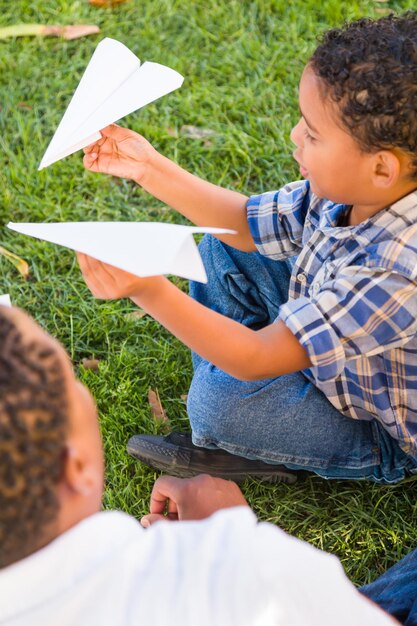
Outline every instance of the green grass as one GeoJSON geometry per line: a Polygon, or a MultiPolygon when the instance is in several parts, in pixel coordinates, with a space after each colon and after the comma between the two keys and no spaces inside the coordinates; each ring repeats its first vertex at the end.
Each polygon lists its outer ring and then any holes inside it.
{"type": "MultiPolygon", "coordinates": [[[[146,511],[150,489],[156,474],[133,462],[124,451],[128,437],[139,432],[159,432],[147,404],[148,387],[157,389],[174,428],[189,427],[182,395],[186,394],[192,375],[189,352],[148,316],[134,321],[127,315],[135,308],[128,302],[94,302],[82,281],[72,253],[13,233],[2,227],[9,221],[97,220],[101,219],[183,221],[178,215],[128,182],[85,172],[79,152],[39,173],[36,167],[98,41],[105,35],[122,41],[143,60],[152,60],[174,67],[186,77],[183,88],[125,119],[122,123],[145,135],[161,152],[207,180],[250,194],[277,187],[298,176],[289,139],[290,128],[297,118],[297,82],[304,63],[314,48],[316,35],[324,29],[361,16],[375,16],[379,4],[371,1],[261,0],[133,0],[110,11],[93,8],[84,0],[0,0],[0,22],[4,26],[20,22],[69,23],[95,23],[101,27],[101,35],[69,42],[58,39],[25,38],[0,41],[0,243],[30,261],[30,280],[24,281],[7,261],[0,257],[0,292],[10,292],[13,302],[25,309],[66,346],[79,377],[89,386],[97,399],[107,460],[105,508],[120,508],[138,517],[146,511]],[[209,143],[180,135],[180,128],[187,123],[215,131],[209,143]],[[81,359],[93,355],[101,361],[98,373],[82,368],[81,359]]],[[[415,484],[411,481],[392,487],[337,481],[329,482],[313,477],[293,487],[268,485],[247,481],[244,492],[262,520],[269,520],[315,545],[337,554],[355,583],[369,582],[417,544],[415,484]]],[[[411,0],[392,1],[387,4],[397,12],[413,7],[411,0]]]]}

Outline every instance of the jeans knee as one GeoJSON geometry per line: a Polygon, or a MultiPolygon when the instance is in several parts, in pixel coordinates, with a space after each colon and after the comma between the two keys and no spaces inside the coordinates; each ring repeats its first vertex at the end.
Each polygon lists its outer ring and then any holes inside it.
{"type": "Polygon", "coordinates": [[[201,256],[205,264],[209,263],[213,260],[213,256],[217,256],[217,254],[221,254],[221,250],[223,246],[222,242],[214,236],[209,234],[205,234],[200,241],[198,245],[198,249],[201,256]]]}
{"type": "Polygon", "coordinates": [[[210,251],[211,246],[215,238],[209,234],[205,234],[200,241],[198,245],[198,249],[199,249],[201,255],[204,259],[205,254],[210,251]]]}
{"type": "Polygon", "coordinates": [[[228,437],[233,429],[233,425],[238,418],[238,410],[239,400],[232,384],[226,383],[234,380],[226,374],[215,368],[210,364],[203,361],[197,368],[188,394],[187,405],[188,414],[192,430],[197,437],[211,439],[218,441],[228,437]]]}

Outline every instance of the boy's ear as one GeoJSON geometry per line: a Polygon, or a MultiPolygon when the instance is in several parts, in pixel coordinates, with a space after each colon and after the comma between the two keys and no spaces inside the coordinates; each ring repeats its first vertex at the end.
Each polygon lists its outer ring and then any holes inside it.
{"type": "Polygon", "coordinates": [[[387,150],[380,150],[374,156],[372,177],[375,187],[382,189],[387,189],[396,184],[401,174],[401,162],[394,152],[387,150]]]}

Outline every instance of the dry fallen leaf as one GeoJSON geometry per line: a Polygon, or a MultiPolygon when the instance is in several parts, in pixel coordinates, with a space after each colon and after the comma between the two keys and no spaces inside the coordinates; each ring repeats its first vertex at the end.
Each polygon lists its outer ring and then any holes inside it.
{"type": "Polygon", "coordinates": [[[56,33],[52,31],[44,34],[60,36],[67,40],[71,40],[86,36],[93,34],[96,34],[100,32],[100,28],[95,25],[78,25],[70,25],[57,28],[61,29],[56,33]]]}
{"type": "Polygon", "coordinates": [[[0,246],[0,256],[3,256],[11,262],[16,268],[23,277],[26,278],[29,276],[29,267],[27,262],[13,253],[4,248],[0,246]]]}
{"type": "Polygon", "coordinates": [[[125,319],[130,320],[138,320],[142,318],[147,315],[146,311],[142,310],[143,309],[139,309],[125,314],[125,319]]]}
{"type": "Polygon", "coordinates": [[[92,370],[93,371],[97,371],[99,368],[100,361],[98,359],[90,357],[91,358],[83,358],[81,362],[82,365],[84,369],[92,370]]]}
{"type": "Polygon", "coordinates": [[[106,8],[110,8],[117,5],[127,2],[129,0],[89,0],[89,3],[94,6],[106,8]]]}
{"type": "Polygon", "coordinates": [[[169,424],[169,419],[166,414],[162,406],[158,390],[154,390],[150,388],[148,392],[148,400],[154,420],[160,424],[165,424],[165,425],[169,424]]]}
{"type": "Polygon", "coordinates": [[[181,135],[189,137],[195,139],[203,139],[210,136],[214,135],[215,133],[213,130],[190,125],[183,125],[180,130],[181,135]]]}
{"type": "Polygon", "coordinates": [[[0,39],[12,37],[37,36],[61,36],[65,39],[70,40],[85,36],[87,35],[99,33],[100,31],[99,27],[95,25],[83,25],[85,24],[64,26],[58,25],[28,24],[17,24],[11,26],[0,28],[0,39]]]}

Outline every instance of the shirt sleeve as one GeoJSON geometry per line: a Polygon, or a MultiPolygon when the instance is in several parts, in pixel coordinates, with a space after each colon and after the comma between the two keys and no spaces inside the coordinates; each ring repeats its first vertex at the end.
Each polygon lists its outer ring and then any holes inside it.
{"type": "Polygon", "coordinates": [[[310,202],[310,191],[309,182],[304,180],[294,182],[277,191],[268,192],[250,197],[247,203],[247,218],[249,227],[257,249],[263,255],[278,260],[297,254],[302,246],[303,230],[310,202]]]}
{"type": "Polygon", "coordinates": [[[307,351],[312,364],[311,372],[319,382],[335,379],[344,369],[346,361],[364,356],[373,356],[404,345],[417,333],[417,286],[415,282],[396,272],[388,271],[384,268],[373,268],[361,266],[351,266],[344,269],[336,278],[318,286],[312,285],[311,289],[315,294],[313,298],[303,297],[289,301],[281,307],[279,316],[307,351]]]}

